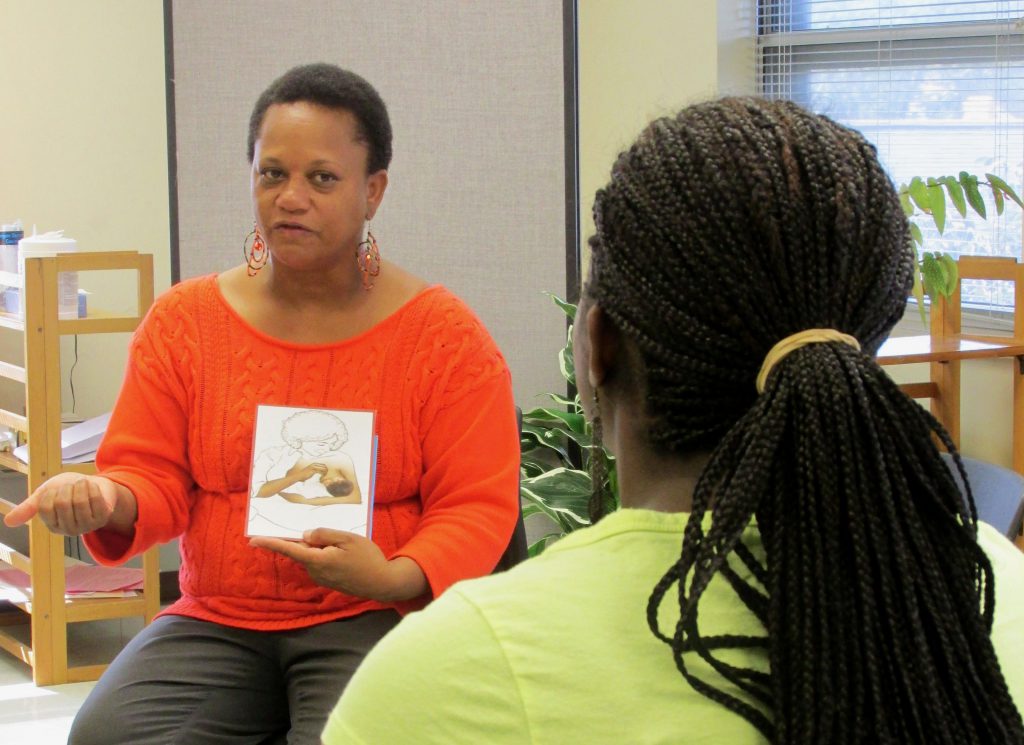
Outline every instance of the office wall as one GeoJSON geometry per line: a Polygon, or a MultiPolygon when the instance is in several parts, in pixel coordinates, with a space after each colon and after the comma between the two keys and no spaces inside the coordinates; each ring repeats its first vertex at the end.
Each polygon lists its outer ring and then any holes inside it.
{"type": "MultiPolygon", "coordinates": [[[[5,32],[0,48],[0,89],[3,95],[3,113],[0,117],[0,219],[22,218],[30,231],[34,223],[40,230],[63,229],[85,250],[135,250],[154,254],[156,290],[168,288],[170,275],[163,24],[162,4],[153,0],[0,0],[0,26],[5,32]]],[[[73,375],[76,412],[87,417],[110,409],[122,379],[128,335],[81,336],[73,375]]],[[[113,310],[133,307],[130,278],[106,273],[82,274],[79,285],[92,291],[91,303],[113,310]]],[[[71,367],[74,361],[74,339],[65,339],[62,350],[63,410],[72,410],[71,367]]],[[[0,406],[21,411],[24,404],[23,386],[6,383],[0,387],[0,406]]],[[[0,357],[20,360],[21,334],[0,330],[0,357]]],[[[17,543],[19,538],[2,533],[0,540],[17,543]]],[[[177,559],[171,548],[168,561],[177,559]]]]}
{"type": "Polygon", "coordinates": [[[961,449],[964,454],[1012,468],[1013,455],[1012,426],[1013,378],[1017,361],[1010,359],[984,360],[961,363],[961,449]]]}
{"type": "Polygon", "coordinates": [[[3,0],[0,4],[0,25],[5,31],[0,50],[0,79],[4,112],[0,119],[0,218],[19,217],[42,230],[62,228],[78,241],[81,250],[137,249],[155,254],[157,288],[169,286],[169,248],[162,4],[129,0],[3,0]]]}
{"type": "Polygon", "coordinates": [[[717,89],[717,8],[714,0],[631,0],[579,0],[579,122],[581,235],[584,249],[584,267],[588,260],[586,241],[593,231],[592,211],[594,194],[607,180],[615,157],[633,141],[650,119],[671,113],[685,104],[713,96],[717,89]]]}
{"type": "MultiPolygon", "coordinates": [[[[162,4],[129,0],[5,0],[0,3],[0,28],[6,29],[0,49],[0,78],[4,99],[0,128],[0,219],[22,218],[30,232],[33,223],[41,230],[61,229],[78,241],[79,250],[137,250],[154,254],[157,291],[168,287],[170,274],[162,4]]],[[[79,362],[74,371],[78,411],[86,416],[110,408],[121,380],[127,337],[80,338],[79,362]]],[[[80,285],[94,292],[91,302],[100,307],[124,307],[124,286],[114,277],[85,274],[80,285]]],[[[71,409],[67,362],[65,372],[65,410],[71,409]]]]}
{"type": "Polygon", "coordinates": [[[717,94],[722,95],[753,95],[757,93],[756,65],[756,8],[754,0],[717,0],[717,94]]]}

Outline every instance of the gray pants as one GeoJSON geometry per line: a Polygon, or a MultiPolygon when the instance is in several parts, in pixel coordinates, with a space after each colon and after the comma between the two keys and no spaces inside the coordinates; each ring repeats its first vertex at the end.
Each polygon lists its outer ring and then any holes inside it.
{"type": "Polygon", "coordinates": [[[180,616],[163,616],[135,636],[104,673],[78,713],[69,736],[69,745],[219,745],[223,744],[314,745],[334,704],[364,656],[401,618],[395,611],[385,610],[295,630],[272,632],[243,630],[180,616]]]}

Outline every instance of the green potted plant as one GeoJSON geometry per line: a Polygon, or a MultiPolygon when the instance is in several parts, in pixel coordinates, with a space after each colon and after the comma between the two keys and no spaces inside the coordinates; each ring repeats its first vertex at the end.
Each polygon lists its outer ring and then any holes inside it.
{"type": "Polygon", "coordinates": [[[1014,190],[1002,178],[986,172],[983,179],[962,170],[958,176],[915,177],[908,183],[900,185],[898,192],[904,212],[908,216],[913,240],[912,247],[918,259],[918,270],[915,274],[913,293],[924,321],[924,295],[934,302],[940,297],[949,297],[956,288],[958,280],[956,261],[948,253],[923,251],[924,235],[916,220],[922,214],[930,217],[940,235],[944,232],[948,212],[947,198],[961,218],[967,217],[968,207],[983,219],[987,219],[988,212],[983,192],[990,191],[997,214],[1003,214],[1007,198],[1024,209],[1024,203],[1014,190]]]}
{"type": "MultiPolygon", "coordinates": [[[[547,545],[565,534],[590,524],[588,505],[593,492],[589,466],[593,458],[603,458],[607,475],[606,490],[611,496],[613,509],[619,507],[614,459],[600,446],[593,443],[592,431],[584,416],[578,393],[571,398],[555,393],[540,394],[554,405],[537,407],[524,412],[521,437],[521,492],[524,520],[536,515],[546,516],[549,527],[544,535],[529,546],[530,556],[541,553],[547,545]]],[[[576,306],[552,295],[553,302],[567,315],[569,322],[566,345],[558,352],[559,370],[572,391],[576,383],[572,352],[572,322],[575,318],[576,306]]]]}

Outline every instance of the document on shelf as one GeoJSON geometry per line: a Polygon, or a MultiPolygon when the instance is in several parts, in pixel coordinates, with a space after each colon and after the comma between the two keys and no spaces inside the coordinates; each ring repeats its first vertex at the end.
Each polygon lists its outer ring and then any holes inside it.
{"type": "MultiPolygon", "coordinates": [[[[105,432],[111,413],[109,412],[71,426],[61,431],[62,461],[67,462],[87,462],[92,460],[105,432]]],[[[28,445],[22,445],[14,449],[13,454],[23,462],[28,463],[28,445]]]]}

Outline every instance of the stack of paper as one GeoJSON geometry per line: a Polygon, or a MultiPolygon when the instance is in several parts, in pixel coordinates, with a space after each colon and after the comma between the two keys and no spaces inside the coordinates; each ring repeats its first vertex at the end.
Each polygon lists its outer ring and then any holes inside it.
{"type": "MultiPolygon", "coordinates": [[[[109,412],[61,430],[62,462],[78,463],[92,461],[104,434],[111,415],[109,412]]],[[[23,445],[14,449],[14,455],[23,462],[28,463],[28,445],[23,445]]]]}

